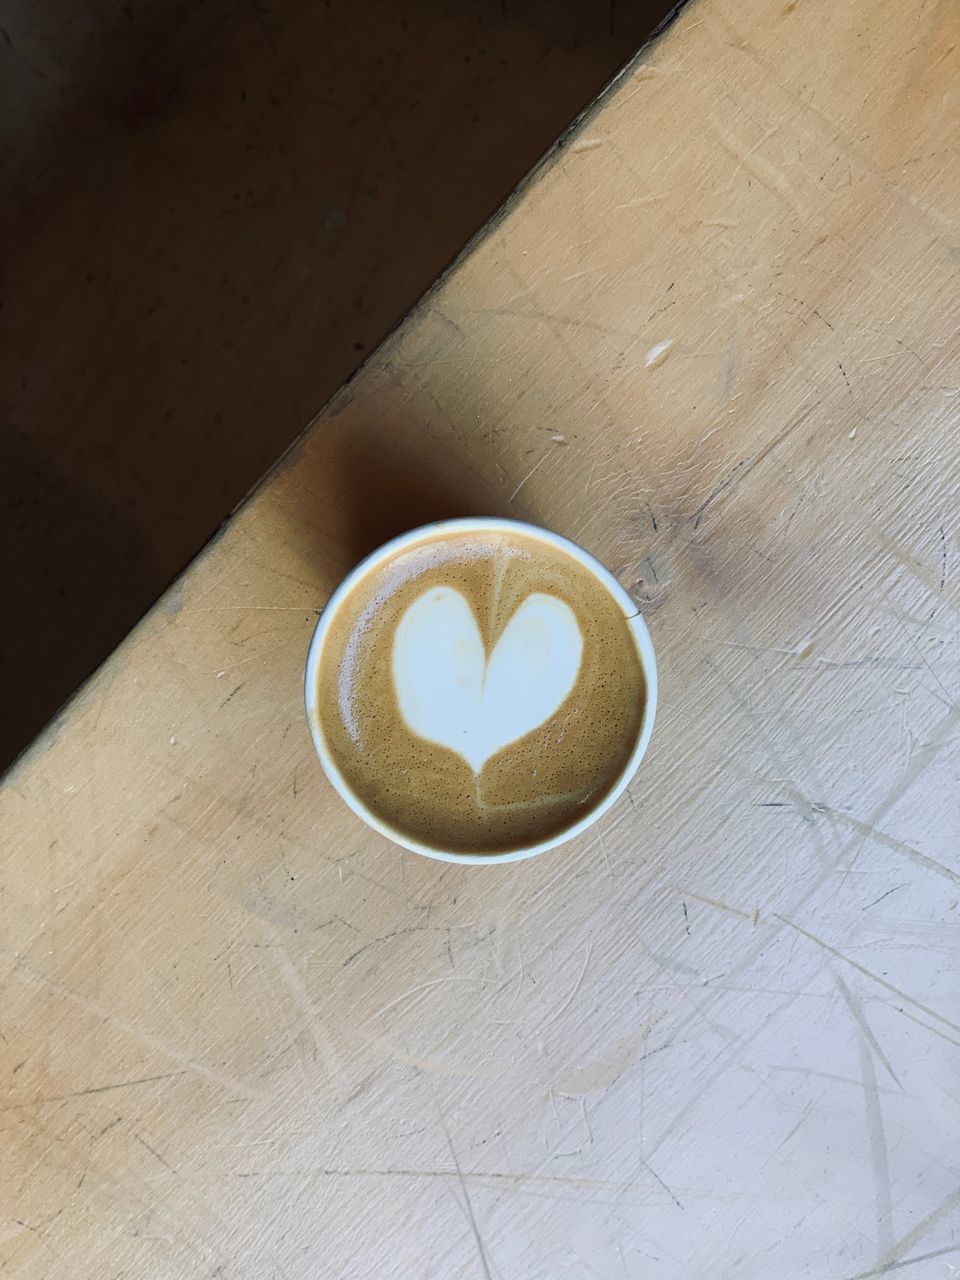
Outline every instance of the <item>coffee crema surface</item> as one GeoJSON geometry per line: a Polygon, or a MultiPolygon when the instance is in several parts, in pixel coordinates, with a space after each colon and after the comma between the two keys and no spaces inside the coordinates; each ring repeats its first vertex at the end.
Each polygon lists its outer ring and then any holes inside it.
{"type": "Polygon", "coordinates": [[[430,535],[369,568],[339,604],[325,636],[317,670],[316,715],[325,746],[345,782],[365,807],[391,830],[440,851],[487,854],[508,852],[558,836],[592,811],[618,782],[640,737],[646,692],[640,657],[631,627],[616,599],[587,567],[555,544],[518,531],[430,535]]]}

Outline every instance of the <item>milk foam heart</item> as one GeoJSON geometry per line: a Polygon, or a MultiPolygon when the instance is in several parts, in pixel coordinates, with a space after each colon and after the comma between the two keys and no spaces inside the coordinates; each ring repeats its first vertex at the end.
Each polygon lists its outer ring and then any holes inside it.
{"type": "Polygon", "coordinates": [[[508,856],[553,841],[603,809],[622,781],[648,720],[647,685],[629,602],[588,556],[516,521],[455,521],[399,539],[359,567],[328,605],[318,625],[307,673],[307,703],[312,733],[335,786],[378,829],[410,848],[463,858],[508,856]]]}
{"type": "Polygon", "coordinates": [[[515,611],[487,656],[476,618],[466,598],[453,587],[439,586],[424,591],[405,611],[396,628],[392,650],[392,674],[399,707],[408,728],[418,736],[458,753],[478,775],[490,757],[540,726],[559,710],[575,685],[583,656],[583,637],[575,613],[564,601],[540,591],[528,595],[515,611]]]}

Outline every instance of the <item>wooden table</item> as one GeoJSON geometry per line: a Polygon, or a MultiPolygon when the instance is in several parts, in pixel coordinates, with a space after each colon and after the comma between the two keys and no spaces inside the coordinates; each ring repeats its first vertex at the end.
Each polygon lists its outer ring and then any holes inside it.
{"type": "Polygon", "coordinates": [[[8,778],[3,793],[0,1272],[42,1278],[270,1277],[720,1280],[952,1275],[960,1248],[959,903],[960,345],[960,11],[950,3],[700,0],[635,64],[346,390],[8,778]],[[301,668],[317,610],[343,571],[386,533],[434,515],[480,511],[517,514],[577,538],[619,573],[649,613],[664,690],[651,751],[628,795],[591,834],[528,864],[476,869],[431,863],[374,837],[344,809],[315,763],[301,710],[301,668]]]}

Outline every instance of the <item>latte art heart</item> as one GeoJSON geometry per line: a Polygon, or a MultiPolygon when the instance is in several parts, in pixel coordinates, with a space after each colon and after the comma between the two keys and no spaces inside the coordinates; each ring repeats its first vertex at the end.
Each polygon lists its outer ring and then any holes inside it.
{"type": "Polygon", "coordinates": [[[392,649],[392,679],[403,719],[412,733],[459,754],[478,776],[489,758],[542,725],[561,708],[577,681],[583,654],[583,637],[575,613],[564,601],[543,592],[529,593],[510,618],[488,657],[472,607],[460,592],[446,585],[425,590],[404,612],[396,628],[392,649]]]}
{"type": "Polygon", "coordinates": [[[643,730],[646,681],[631,621],[618,597],[586,562],[549,539],[505,523],[488,528],[452,525],[385,549],[359,573],[329,621],[310,679],[317,700],[310,724],[345,790],[389,832],[439,852],[484,855],[532,846],[571,828],[604,801],[620,779],[643,730]]]}

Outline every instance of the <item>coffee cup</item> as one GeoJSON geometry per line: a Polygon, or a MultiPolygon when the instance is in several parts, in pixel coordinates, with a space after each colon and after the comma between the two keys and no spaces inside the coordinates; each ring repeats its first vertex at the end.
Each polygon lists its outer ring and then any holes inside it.
{"type": "Polygon", "coordinates": [[[582,547],[557,534],[521,521],[471,517],[437,522],[408,532],[383,545],[353,569],[331,595],[318,621],[308,652],[305,677],[305,712],[317,754],[330,782],[358,818],[402,847],[435,859],[468,864],[501,863],[532,857],[582,833],[612,806],[635,774],[651,737],[657,698],[657,667],[649,632],[633,601],[615,577],[582,547]]]}

